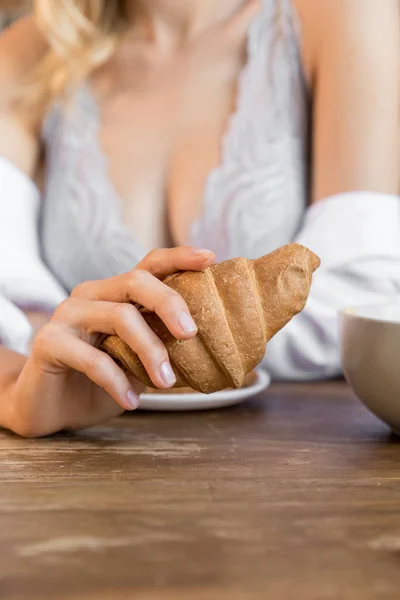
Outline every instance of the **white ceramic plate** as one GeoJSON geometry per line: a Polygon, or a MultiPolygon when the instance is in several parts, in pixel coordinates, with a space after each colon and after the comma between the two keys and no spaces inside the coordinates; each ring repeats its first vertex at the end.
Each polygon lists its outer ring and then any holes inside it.
{"type": "Polygon", "coordinates": [[[238,404],[245,400],[258,394],[267,388],[270,383],[270,376],[264,371],[260,369],[256,369],[256,378],[254,382],[247,387],[234,390],[229,390],[213,393],[208,395],[199,393],[172,394],[144,393],[140,395],[141,402],[140,407],[142,409],[156,411],[177,411],[200,410],[219,408],[238,404]]]}

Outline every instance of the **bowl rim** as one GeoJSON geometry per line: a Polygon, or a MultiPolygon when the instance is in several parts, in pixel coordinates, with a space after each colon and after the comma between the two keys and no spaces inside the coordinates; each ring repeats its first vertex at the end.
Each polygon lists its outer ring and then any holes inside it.
{"type": "Polygon", "coordinates": [[[359,305],[347,307],[339,310],[338,313],[341,316],[349,318],[353,318],[365,321],[391,325],[400,326],[400,302],[389,301],[379,303],[359,305]],[[399,320],[385,319],[369,316],[361,315],[356,311],[380,308],[383,307],[395,307],[399,309],[399,320]]]}

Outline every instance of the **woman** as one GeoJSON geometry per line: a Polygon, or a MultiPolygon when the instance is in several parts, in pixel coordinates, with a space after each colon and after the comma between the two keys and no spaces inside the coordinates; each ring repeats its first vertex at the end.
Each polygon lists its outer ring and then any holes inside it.
{"type": "Polygon", "coordinates": [[[161,277],[178,269],[201,269],[231,256],[257,257],[295,239],[322,255],[323,266],[317,274],[307,308],[269,344],[264,363],[275,377],[299,379],[329,377],[340,372],[336,323],[336,310],[344,305],[383,300],[398,294],[400,278],[400,234],[398,184],[399,33],[397,0],[263,0],[102,0],[36,0],[35,13],[13,26],[0,41],[0,177],[2,196],[0,213],[1,313],[0,424],[24,436],[39,436],[65,428],[86,427],[138,406],[137,387],[97,346],[102,334],[117,333],[138,352],[155,385],[166,388],[175,382],[166,351],[133,306],[137,302],[157,312],[174,335],[182,340],[197,333],[184,301],[160,282],[161,277]],[[43,198],[33,182],[44,156],[43,198]],[[33,328],[40,328],[29,353],[27,347],[33,328]]]}

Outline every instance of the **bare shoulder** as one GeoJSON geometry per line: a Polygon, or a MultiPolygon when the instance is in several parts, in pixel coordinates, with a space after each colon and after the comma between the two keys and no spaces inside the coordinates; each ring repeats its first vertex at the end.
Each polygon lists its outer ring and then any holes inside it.
{"type": "Polygon", "coordinates": [[[28,16],[18,21],[3,33],[0,37],[0,62],[2,66],[0,73],[0,103],[4,105],[9,96],[8,91],[13,87],[23,82],[25,77],[31,72],[44,56],[47,50],[47,43],[37,27],[32,16],[28,16]]]}
{"type": "Polygon", "coordinates": [[[398,0],[337,0],[291,0],[299,16],[302,27],[303,58],[311,81],[312,79],[323,47],[345,44],[350,60],[352,48],[362,48],[364,53],[368,48],[374,53],[378,44],[383,51],[396,51],[399,37],[400,11],[400,4],[398,0]]]}

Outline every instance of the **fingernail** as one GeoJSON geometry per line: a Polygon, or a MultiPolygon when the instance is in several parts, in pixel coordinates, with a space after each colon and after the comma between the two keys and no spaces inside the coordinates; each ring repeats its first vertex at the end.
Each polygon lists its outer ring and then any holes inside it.
{"type": "Polygon", "coordinates": [[[207,249],[193,248],[192,251],[193,254],[198,255],[212,255],[213,253],[213,252],[207,249]]]}
{"type": "Polygon", "coordinates": [[[183,332],[188,333],[192,333],[197,332],[197,327],[194,321],[191,316],[187,313],[181,312],[178,318],[178,322],[183,332]]]}
{"type": "Polygon", "coordinates": [[[175,384],[176,380],[176,378],[173,371],[171,366],[168,362],[164,362],[161,366],[161,377],[164,383],[169,387],[175,384]]]}
{"type": "Polygon", "coordinates": [[[140,403],[139,397],[131,390],[129,390],[127,394],[127,404],[130,410],[134,410],[138,408],[140,403]]]}

